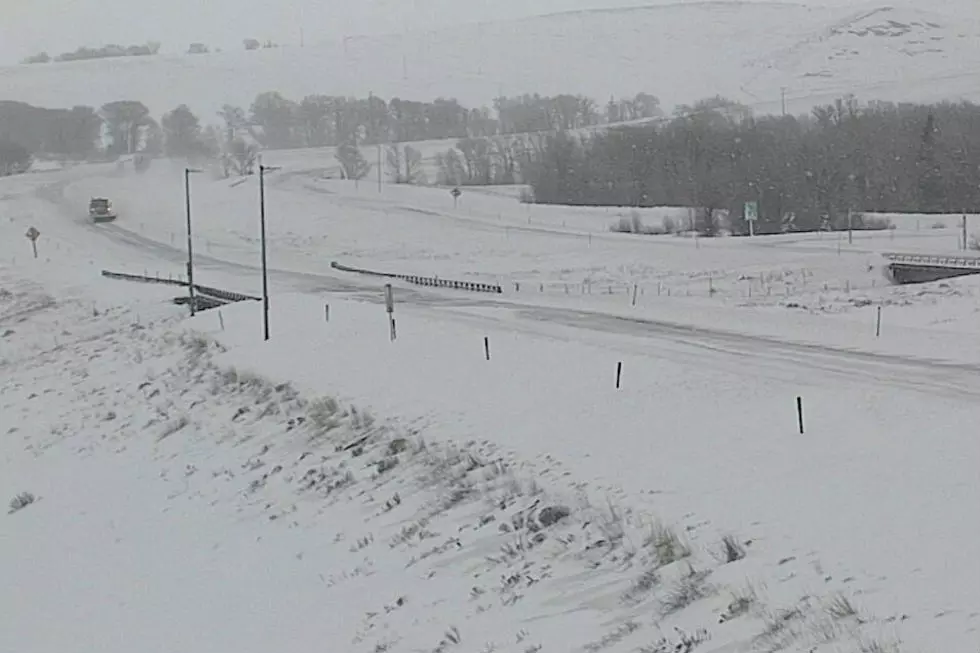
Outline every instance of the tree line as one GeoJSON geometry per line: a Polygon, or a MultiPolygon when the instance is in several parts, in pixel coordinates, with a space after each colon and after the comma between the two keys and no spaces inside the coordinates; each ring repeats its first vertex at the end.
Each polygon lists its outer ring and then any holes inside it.
{"type": "MultiPolygon", "coordinates": [[[[273,91],[259,94],[248,109],[227,104],[214,116],[219,122],[206,125],[184,104],[155,120],[142,102],[127,100],[112,102],[97,108],[79,105],[70,109],[46,109],[18,102],[0,102],[0,139],[27,149],[28,153],[79,160],[139,153],[196,158],[222,158],[227,171],[249,173],[257,149],[336,146],[345,176],[356,178],[368,168],[359,151],[360,146],[440,139],[479,139],[501,134],[572,129],[600,124],[613,120],[649,118],[661,115],[658,98],[643,92],[631,98],[611,99],[602,111],[592,99],[574,95],[501,97],[494,100],[494,108],[467,109],[454,99],[441,98],[428,102],[392,98],[310,95],[297,102],[273,91]]],[[[417,152],[394,146],[387,157],[406,179],[418,178],[417,152]]],[[[16,154],[6,147],[6,159],[16,154]]],[[[256,47],[251,39],[245,47],[256,47]]]]}
{"type": "MultiPolygon", "coordinates": [[[[98,47],[82,46],[73,51],[66,52],[53,56],[45,51],[40,52],[23,59],[21,63],[28,64],[46,64],[54,62],[65,62],[125,57],[153,56],[159,53],[162,44],[157,41],[150,41],[144,44],[134,45],[127,45],[109,44],[98,47]]],[[[263,42],[253,38],[247,38],[242,41],[245,50],[253,50],[275,48],[279,46],[270,40],[263,42]]],[[[212,51],[207,45],[199,42],[190,43],[186,54],[205,54],[212,51]]]]}
{"type": "Polygon", "coordinates": [[[52,62],[64,62],[123,57],[146,56],[157,55],[162,44],[153,40],[145,44],[124,46],[116,44],[108,44],[97,48],[84,46],[80,47],[73,51],[61,53],[52,57],[46,52],[41,52],[24,59],[22,63],[29,64],[44,64],[52,62]]]}
{"type": "MultiPolygon", "coordinates": [[[[340,146],[347,143],[372,145],[385,143],[486,137],[495,135],[570,129],[617,121],[624,115],[632,119],[657,117],[662,114],[657,97],[643,93],[629,99],[611,100],[603,111],[593,99],[578,95],[542,96],[538,94],[495,98],[493,107],[467,108],[454,99],[440,98],[427,102],[393,98],[389,101],[374,95],[364,98],[310,94],[299,101],[289,100],[276,91],[257,95],[248,112],[248,123],[261,129],[263,145],[271,149],[298,147],[340,146]]],[[[246,115],[239,109],[241,120],[246,115]]]]}
{"type": "Polygon", "coordinates": [[[0,174],[10,174],[25,170],[29,167],[32,155],[42,153],[75,160],[83,160],[94,156],[97,151],[96,141],[100,136],[103,120],[93,108],[85,106],[77,106],[70,109],[50,109],[35,107],[21,102],[0,101],[0,174]]]}
{"type": "Polygon", "coordinates": [[[875,102],[865,105],[848,96],[804,116],[754,117],[746,107],[719,97],[680,108],[672,119],[640,127],[617,127],[583,136],[560,132],[541,139],[537,147],[526,150],[519,167],[522,180],[531,186],[535,202],[578,205],[661,206],[696,207],[695,229],[710,236],[719,229],[719,217],[726,216],[735,233],[746,233],[745,204],[754,201],[759,209],[755,232],[846,228],[849,218],[855,228],[869,227],[861,212],[955,213],[980,211],[980,106],[965,102],[927,105],[875,102]]]}
{"type": "Polygon", "coordinates": [[[754,116],[746,106],[718,97],[679,107],[671,117],[662,116],[655,98],[641,94],[629,100],[611,101],[602,112],[581,96],[498,98],[494,110],[467,110],[453,99],[428,102],[313,95],[296,104],[275,93],[262,93],[247,110],[227,104],[217,115],[218,123],[205,126],[185,104],[167,112],[158,123],[140,101],[116,101],[96,108],[46,109],[15,102],[0,102],[0,175],[26,170],[34,153],[78,160],[112,159],[124,155],[163,155],[195,161],[219,160],[227,175],[252,173],[259,149],[334,145],[343,178],[362,179],[372,168],[361,153],[362,145],[385,145],[387,171],[400,183],[426,183],[420,152],[403,141],[456,138],[455,146],[437,157],[438,183],[457,185],[526,183],[532,190],[530,201],[571,205],[694,206],[693,228],[705,234],[715,234],[724,215],[735,232],[746,232],[745,203],[757,203],[757,233],[846,227],[850,214],[854,228],[866,227],[863,212],[980,213],[980,107],[971,103],[899,104],[876,102],[863,105],[850,96],[801,116],[754,116]],[[656,118],[639,125],[622,124],[635,118],[656,118]],[[611,119],[619,124],[598,128],[611,119]]]}

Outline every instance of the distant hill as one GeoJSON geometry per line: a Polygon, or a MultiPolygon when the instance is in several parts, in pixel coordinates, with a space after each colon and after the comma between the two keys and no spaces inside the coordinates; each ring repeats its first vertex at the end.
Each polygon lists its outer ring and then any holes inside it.
{"type": "Polygon", "coordinates": [[[779,112],[784,87],[789,111],[803,111],[848,92],[865,99],[919,100],[980,99],[980,25],[956,17],[909,8],[885,6],[858,10],[779,3],[704,2],[639,8],[563,13],[516,21],[503,21],[399,35],[351,38],[326,45],[179,56],[155,56],[0,67],[0,97],[44,106],[97,105],[120,99],[141,100],[157,115],[185,102],[208,122],[225,102],[247,108],[257,93],[274,89],[295,100],[313,93],[429,99],[439,96],[455,97],[468,106],[490,105],[496,95],[586,93],[603,104],[611,95],[622,96],[644,91],[659,96],[666,108],[720,93],[766,112],[779,112]]]}

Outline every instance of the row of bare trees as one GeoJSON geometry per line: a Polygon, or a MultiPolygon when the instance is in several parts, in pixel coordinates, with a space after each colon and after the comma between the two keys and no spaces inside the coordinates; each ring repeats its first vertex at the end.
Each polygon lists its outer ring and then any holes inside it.
{"type": "MultiPolygon", "coordinates": [[[[270,148],[337,146],[344,144],[372,144],[450,139],[483,138],[501,134],[553,131],[591,126],[614,120],[657,117],[661,114],[658,98],[645,93],[623,100],[611,99],[605,111],[600,111],[595,100],[578,95],[499,97],[494,102],[494,108],[466,108],[454,99],[439,98],[429,103],[395,98],[388,101],[374,94],[366,98],[320,95],[307,96],[297,103],[276,92],[266,92],[256,97],[247,115],[248,122],[261,130],[261,139],[264,146],[270,148]]],[[[246,116],[244,110],[226,107],[226,111],[238,111],[243,121],[246,116]]]]}
{"type": "Polygon", "coordinates": [[[438,175],[437,183],[444,185],[462,186],[471,185],[507,185],[522,182],[522,170],[535,155],[536,149],[542,142],[542,134],[515,134],[478,138],[469,138],[458,141],[454,147],[436,155],[435,160],[438,175]]]}
{"type": "MultiPolygon", "coordinates": [[[[65,62],[124,57],[152,56],[159,53],[162,45],[159,41],[150,41],[145,44],[124,46],[115,44],[110,44],[98,47],[82,46],[73,51],[63,53],[53,56],[44,51],[32,55],[22,60],[23,64],[46,64],[54,62],[65,62]]],[[[270,40],[263,42],[253,38],[245,38],[242,43],[245,49],[250,51],[254,50],[275,48],[279,46],[270,40]]],[[[186,51],[187,54],[206,54],[212,50],[205,43],[193,42],[186,51]]]]}
{"type": "Polygon", "coordinates": [[[47,109],[12,101],[0,101],[0,136],[17,143],[31,153],[43,153],[75,159],[87,159],[97,150],[96,141],[100,136],[103,120],[94,108],[86,106],[77,106],[71,109],[47,109]]]}
{"type": "Polygon", "coordinates": [[[522,179],[532,187],[535,202],[558,204],[644,206],[673,205],[699,208],[696,228],[707,235],[716,232],[718,215],[727,214],[736,232],[748,231],[743,213],[746,202],[758,202],[757,233],[845,227],[850,212],[910,212],[943,213],[980,210],[980,107],[969,103],[946,103],[931,105],[876,103],[862,105],[850,96],[800,117],[755,117],[744,107],[717,97],[679,110],[676,116],[659,124],[603,130],[584,136],[560,133],[546,137],[537,148],[527,150],[519,166],[522,179]]]}
{"type": "MultiPolygon", "coordinates": [[[[718,230],[717,217],[726,214],[735,231],[746,231],[742,210],[747,202],[758,203],[757,232],[842,227],[849,212],[980,212],[980,107],[969,103],[925,105],[876,103],[864,105],[849,97],[800,117],[754,117],[746,107],[717,97],[679,108],[674,116],[636,126],[597,126],[592,104],[531,96],[506,108],[502,101],[493,120],[497,131],[469,133],[469,113],[453,101],[418,103],[424,120],[416,124],[402,101],[328,99],[320,119],[296,123],[295,107],[280,102],[278,94],[262,94],[248,112],[228,105],[218,114],[221,124],[206,126],[183,104],[156,121],[142,102],[116,101],[98,108],[44,109],[16,102],[0,102],[0,151],[4,173],[23,171],[25,157],[38,152],[73,159],[159,153],[190,160],[220,160],[227,175],[252,173],[259,148],[293,142],[301,126],[304,144],[332,144],[344,178],[361,179],[373,168],[360,151],[365,144],[381,145],[388,176],[400,183],[426,183],[420,151],[399,141],[446,133],[460,135],[455,146],[437,157],[438,182],[451,185],[529,183],[536,202],[580,205],[687,206],[698,208],[695,228],[708,235],[718,230]],[[553,122],[534,123],[539,113],[553,122]],[[500,133],[521,128],[525,133],[500,133]]],[[[639,98],[611,103],[606,115],[619,118],[653,117],[656,101],[639,98]]]]}
{"type": "Polygon", "coordinates": [[[47,109],[16,102],[0,102],[0,135],[33,153],[78,160],[134,154],[164,154],[191,159],[220,157],[227,173],[247,174],[253,166],[257,149],[336,146],[344,177],[359,178],[370,168],[359,151],[362,145],[387,145],[387,164],[396,179],[417,180],[422,174],[418,151],[391,146],[396,143],[444,139],[461,139],[461,150],[449,156],[450,177],[461,177],[460,183],[487,183],[491,180],[514,179],[517,164],[508,139],[500,140],[499,135],[574,129],[601,124],[607,121],[657,117],[661,114],[657,97],[643,93],[624,99],[612,98],[602,112],[592,99],[574,95],[502,97],[495,99],[493,108],[467,109],[453,99],[440,98],[427,102],[372,96],[364,98],[312,94],[295,103],[276,92],[259,93],[248,110],[227,104],[218,113],[219,124],[206,125],[184,104],[155,120],[143,103],[125,99],[99,107],[77,106],[71,109],[47,109]],[[503,162],[492,166],[482,163],[491,153],[503,162]]]}
{"type": "Polygon", "coordinates": [[[24,59],[22,63],[31,64],[44,64],[52,62],[64,62],[123,57],[147,56],[156,55],[161,47],[161,42],[151,41],[145,44],[137,45],[127,45],[109,44],[97,48],[85,46],[80,47],[73,51],[61,53],[53,57],[46,52],[41,52],[24,59]]]}

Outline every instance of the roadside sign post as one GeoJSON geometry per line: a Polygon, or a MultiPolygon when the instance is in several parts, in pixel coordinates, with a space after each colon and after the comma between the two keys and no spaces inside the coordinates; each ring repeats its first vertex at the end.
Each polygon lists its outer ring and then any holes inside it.
{"type": "Polygon", "coordinates": [[[750,237],[754,236],[754,224],[758,219],[758,203],[755,201],[745,202],[744,211],[744,218],[749,227],[749,235],[750,237]]]}
{"type": "Polygon", "coordinates": [[[456,187],[450,192],[454,200],[454,209],[458,207],[458,198],[462,195],[462,191],[457,187],[456,187]]]}
{"type": "Polygon", "coordinates": [[[31,226],[27,231],[25,235],[31,242],[33,252],[33,256],[36,260],[38,258],[37,241],[41,234],[35,227],[31,226]]]}

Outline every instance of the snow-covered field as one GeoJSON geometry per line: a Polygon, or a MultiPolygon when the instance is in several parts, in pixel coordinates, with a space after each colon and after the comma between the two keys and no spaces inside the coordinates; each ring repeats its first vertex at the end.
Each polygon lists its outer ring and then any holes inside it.
{"type": "MultiPolygon", "coordinates": [[[[555,459],[568,454],[561,448],[529,465],[486,438],[454,445],[439,442],[447,429],[404,418],[394,420],[319,395],[351,392],[347,382],[333,375],[301,378],[310,368],[291,370],[292,384],[274,376],[287,355],[295,366],[320,347],[267,348],[257,359],[257,344],[243,324],[248,315],[229,311],[224,332],[209,314],[190,325],[149,298],[103,307],[98,315],[82,302],[51,295],[4,272],[3,284],[21,305],[30,300],[47,306],[28,315],[5,313],[3,409],[3,491],[24,497],[3,522],[4,594],[0,641],[4,650],[264,651],[279,648],[355,651],[433,651],[672,650],[684,640],[706,646],[792,643],[849,646],[892,641],[897,632],[887,619],[872,618],[856,583],[790,543],[766,542],[760,526],[741,524],[736,553],[748,556],[728,564],[714,526],[689,516],[684,527],[660,524],[614,491],[588,482],[573,483],[555,459]],[[56,325],[60,343],[45,342],[42,333],[56,325]]],[[[338,336],[366,329],[355,305],[337,311],[338,336]]],[[[467,426],[446,424],[458,439],[474,435],[467,426]]],[[[327,365],[342,370],[349,362],[336,358],[327,365]]]]}
{"type": "Polygon", "coordinates": [[[527,19],[481,23],[387,36],[354,36],[310,47],[186,56],[167,55],[52,65],[13,66],[0,69],[0,84],[7,98],[48,106],[95,105],[121,99],[141,100],[157,117],[184,102],[207,120],[225,103],[248,107],[258,93],[275,89],[296,100],[307,94],[368,95],[428,100],[440,96],[455,97],[468,106],[488,106],[497,95],[584,93],[600,101],[644,91],[660,96],[667,108],[719,94],[747,103],[761,112],[779,113],[784,86],[789,111],[802,112],[851,92],[863,99],[926,101],[980,98],[977,74],[980,27],[972,7],[957,10],[947,1],[927,10],[910,2],[823,7],[773,2],[689,2],[637,8],[566,13],[527,19]]]}
{"type": "MultiPolygon", "coordinates": [[[[0,499],[20,500],[0,520],[0,651],[266,651],[273,649],[360,651],[886,651],[967,650],[976,643],[980,582],[971,547],[980,530],[976,509],[980,346],[968,336],[980,326],[975,278],[905,288],[885,285],[879,251],[956,251],[956,215],[940,230],[925,218],[894,216],[898,229],[841,240],[837,235],[699,240],[609,233],[621,211],[524,206],[503,190],[464,193],[457,210],[445,190],[320,180],[316,162],[298,160],[268,178],[272,341],[263,343],[259,304],[240,304],[188,318],[169,288],[103,279],[101,269],[175,277],[185,270],[182,172],[160,161],[143,177],[96,165],[0,181],[0,499]],[[378,281],[330,269],[333,261],[388,271],[501,281],[503,295],[478,295],[395,284],[397,339],[391,343],[378,281]],[[111,196],[122,214],[116,224],[91,226],[82,214],[91,193],[111,196]],[[30,225],[42,231],[37,260],[23,234],[30,225]],[[798,434],[796,397],[803,400],[806,434],[798,434]],[[873,332],[878,306],[884,318],[880,338],[873,332]],[[723,537],[736,544],[732,559],[724,554],[723,537]]],[[[192,180],[198,282],[258,294],[257,180],[234,184],[199,175],[192,180]]],[[[682,211],[646,210],[650,222],[682,211]]]]}

